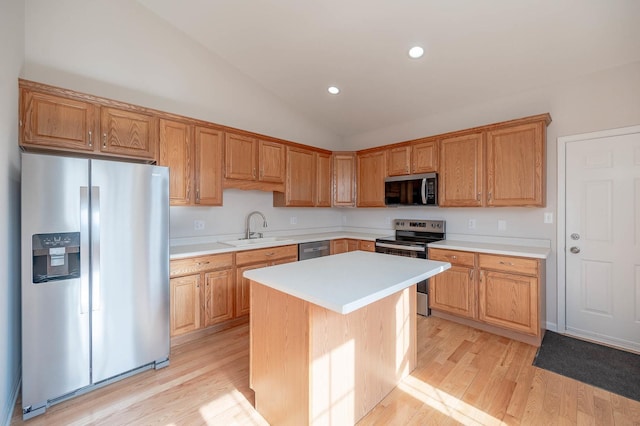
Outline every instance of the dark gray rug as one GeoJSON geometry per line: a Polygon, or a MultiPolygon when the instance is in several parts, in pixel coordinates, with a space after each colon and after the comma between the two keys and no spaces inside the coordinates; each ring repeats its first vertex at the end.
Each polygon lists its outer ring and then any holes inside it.
{"type": "Polygon", "coordinates": [[[547,330],[534,360],[533,365],[580,381],[640,402],[640,355],[627,352],[561,335],[547,330]]]}

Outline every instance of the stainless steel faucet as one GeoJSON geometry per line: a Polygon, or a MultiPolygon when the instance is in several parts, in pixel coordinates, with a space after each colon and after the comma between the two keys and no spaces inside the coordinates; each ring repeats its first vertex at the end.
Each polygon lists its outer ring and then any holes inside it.
{"type": "Polygon", "coordinates": [[[251,217],[256,214],[261,216],[263,220],[263,227],[267,228],[267,221],[264,215],[264,214],[259,211],[253,211],[248,214],[246,218],[245,229],[245,237],[246,239],[262,237],[261,233],[252,232],[250,228],[251,224],[251,217]],[[253,236],[257,234],[259,235],[257,236],[253,236]]]}

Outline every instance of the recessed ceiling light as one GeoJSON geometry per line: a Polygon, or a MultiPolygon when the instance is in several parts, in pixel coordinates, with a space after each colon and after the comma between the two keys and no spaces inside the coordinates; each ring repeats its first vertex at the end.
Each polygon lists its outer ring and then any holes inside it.
{"type": "Polygon", "coordinates": [[[410,48],[408,53],[410,57],[416,59],[422,57],[424,53],[424,49],[422,47],[418,46],[413,46],[415,47],[410,48]]]}
{"type": "Polygon", "coordinates": [[[336,95],[340,93],[340,89],[339,88],[334,86],[331,86],[327,89],[330,94],[336,95]]]}

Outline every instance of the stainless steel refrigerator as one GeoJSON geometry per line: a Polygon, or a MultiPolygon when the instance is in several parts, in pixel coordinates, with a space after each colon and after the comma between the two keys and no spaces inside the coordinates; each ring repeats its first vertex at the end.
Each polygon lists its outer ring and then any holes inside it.
{"type": "Polygon", "coordinates": [[[168,235],[169,219],[168,168],[151,165],[22,153],[22,231],[22,393],[23,415],[25,419],[44,413],[48,406],[149,368],[167,366],[170,348],[169,331],[169,256],[168,235]]]}

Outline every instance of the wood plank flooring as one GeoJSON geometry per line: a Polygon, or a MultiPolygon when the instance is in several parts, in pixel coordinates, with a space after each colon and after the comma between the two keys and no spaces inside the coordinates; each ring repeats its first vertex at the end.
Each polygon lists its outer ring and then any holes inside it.
{"type": "MultiPolygon", "coordinates": [[[[532,366],[536,348],[522,343],[433,317],[418,317],[418,367],[357,425],[555,425],[640,425],[640,403],[532,366]]],[[[266,425],[265,421],[253,408],[254,395],[249,388],[249,344],[247,324],[173,347],[170,367],[157,371],[148,371],[93,392],[50,407],[45,414],[23,423],[19,400],[11,425],[266,425]]]]}

